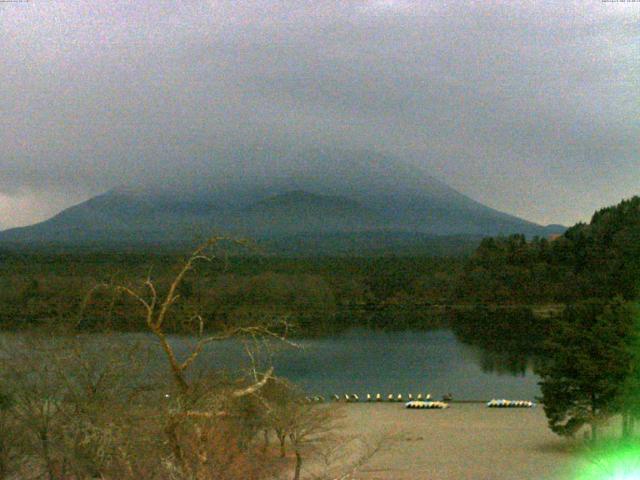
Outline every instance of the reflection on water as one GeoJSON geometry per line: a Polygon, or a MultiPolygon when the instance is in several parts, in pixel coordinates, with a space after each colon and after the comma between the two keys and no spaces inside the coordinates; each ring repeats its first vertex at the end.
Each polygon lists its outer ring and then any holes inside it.
{"type": "Polygon", "coordinates": [[[488,373],[509,374],[525,376],[534,369],[535,364],[541,360],[543,355],[543,343],[548,334],[551,323],[549,318],[536,317],[530,308],[522,307],[516,307],[490,310],[492,309],[480,306],[467,311],[460,311],[456,313],[451,323],[453,332],[458,340],[476,350],[482,370],[488,373]]]}
{"type": "MultiPolygon", "coordinates": [[[[436,397],[451,391],[456,399],[475,399],[484,400],[495,397],[533,399],[539,392],[535,376],[528,361],[518,358],[503,358],[482,348],[463,344],[451,330],[385,332],[362,329],[354,329],[335,336],[302,340],[298,341],[300,348],[280,346],[274,349],[263,350],[257,359],[262,362],[270,361],[274,364],[276,374],[290,379],[310,394],[330,395],[334,393],[358,393],[361,397],[368,393],[421,394],[430,393],[436,397]]],[[[208,345],[199,359],[199,367],[204,370],[212,368],[236,372],[251,366],[241,342],[229,340],[208,345]]],[[[131,343],[138,341],[155,342],[152,336],[144,334],[86,334],[88,348],[100,349],[106,342],[120,341],[131,343]]],[[[184,355],[193,338],[174,336],[171,340],[178,354],[184,355]]],[[[151,361],[151,370],[166,368],[160,349],[154,346],[151,361]]],[[[2,335],[5,344],[11,337],[2,335]]]]}
{"type": "MultiPolygon", "coordinates": [[[[503,359],[480,348],[462,344],[450,330],[389,332],[355,329],[336,336],[299,341],[300,349],[280,348],[271,355],[277,374],[289,378],[311,394],[356,393],[362,396],[368,393],[404,393],[430,393],[437,397],[451,391],[456,399],[488,399],[493,397],[526,398],[533,399],[538,393],[537,378],[525,359],[515,367],[503,359]]],[[[203,355],[202,364],[211,366],[220,365],[229,370],[234,370],[247,363],[237,342],[225,342],[211,347],[203,355]]]]}
{"type": "Polygon", "coordinates": [[[509,374],[522,377],[532,370],[533,361],[525,355],[517,353],[484,350],[480,347],[476,347],[479,365],[483,372],[488,373],[495,373],[505,375],[509,374]]]}

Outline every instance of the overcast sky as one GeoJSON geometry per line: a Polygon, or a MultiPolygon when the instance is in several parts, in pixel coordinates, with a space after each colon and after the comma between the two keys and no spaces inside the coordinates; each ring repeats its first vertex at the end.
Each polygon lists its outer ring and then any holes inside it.
{"type": "Polygon", "coordinates": [[[588,219],[594,209],[640,193],[640,3],[616,3],[597,0],[532,2],[524,1],[296,0],[223,1],[107,0],[32,0],[26,3],[0,3],[0,228],[33,223],[111,187],[191,169],[189,152],[273,141],[303,145],[334,145],[388,152],[426,169],[430,174],[482,203],[536,222],[569,224],[588,219]]]}

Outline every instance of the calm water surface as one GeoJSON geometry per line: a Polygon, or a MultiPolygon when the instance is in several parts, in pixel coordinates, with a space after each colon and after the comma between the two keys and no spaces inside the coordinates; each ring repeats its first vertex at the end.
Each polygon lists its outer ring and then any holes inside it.
{"type": "MultiPolygon", "coordinates": [[[[299,348],[277,345],[270,349],[264,349],[257,357],[261,365],[273,364],[277,375],[288,378],[311,395],[329,396],[333,394],[356,393],[363,397],[368,393],[386,395],[430,393],[437,398],[450,391],[456,399],[486,400],[494,398],[534,399],[539,393],[538,381],[527,361],[518,359],[515,368],[497,354],[461,343],[450,330],[412,331],[390,332],[355,329],[342,334],[324,338],[295,340],[299,348]]],[[[196,365],[204,369],[222,369],[235,374],[251,365],[241,342],[233,340],[210,344],[202,353],[196,365]]],[[[156,342],[154,337],[148,334],[88,334],[79,338],[85,346],[99,355],[106,342],[145,343],[156,342]]],[[[193,339],[173,335],[170,339],[178,356],[184,358],[193,339]]],[[[163,354],[158,345],[152,345],[151,370],[167,368],[163,354]]],[[[15,343],[20,334],[1,334],[2,345],[15,343]]]]}
{"type": "MultiPolygon", "coordinates": [[[[386,332],[357,329],[332,337],[296,341],[301,348],[280,348],[271,355],[276,374],[286,377],[300,386],[309,394],[358,393],[361,397],[369,393],[393,394],[430,393],[436,397],[451,391],[456,399],[489,399],[494,397],[532,399],[539,394],[538,379],[526,362],[515,375],[493,355],[461,343],[450,330],[386,332]]],[[[202,364],[222,365],[232,371],[247,363],[241,347],[234,341],[211,346],[203,355],[202,364]]],[[[185,339],[173,339],[181,345],[185,339]]]]}

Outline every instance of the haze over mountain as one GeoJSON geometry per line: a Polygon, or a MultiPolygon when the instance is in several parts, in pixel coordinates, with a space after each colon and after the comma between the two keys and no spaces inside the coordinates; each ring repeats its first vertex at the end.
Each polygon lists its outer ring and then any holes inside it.
{"type": "Polygon", "coordinates": [[[46,221],[35,225],[0,232],[0,242],[27,245],[61,244],[72,245],[178,245],[218,232],[271,240],[295,236],[302,238],[340,238],[363,238],[363,233],[395,238],[398,249],[409,236],[414,243],[417,238],[450,235],[482,236],[515,233],[544,236],[563,230],[557,226],[544,227],[487,207],[465,196],[432,177],[420,168],[387,156],[373,152],[314,149],[295,152],[261,148],[218,151],[214,169],[206,172],[185,172],[168,183],[161,177],[151,179],[144,185],[119,187],[66,210],[46,221]]]}
{"type": "Polygon", "coordinates": [[[638,2],[591,1],[491,2],[402,0],[232,1],[173,2],[164,0],[61,0],[0,2],[3,86],[0,121],[0,230],[32,224],[93,195],[130,182],[145,183],[154,177],[162,184],[174,174],[206,175],[212,164],[192,150],[206,152],[223,144],[234,148],[267,141],[294,147],[325,146],[382,151],[419,164],[454,188],[487,205],[544,224],[585,222],[598,207],[638,193],[640,137],[637,102],[640,68],[638,60],[638,2]]]}

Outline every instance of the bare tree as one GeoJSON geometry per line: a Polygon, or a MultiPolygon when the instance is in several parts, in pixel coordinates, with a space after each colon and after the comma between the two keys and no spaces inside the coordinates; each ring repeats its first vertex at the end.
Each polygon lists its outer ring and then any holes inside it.
{"type": "Polygon", "coordinates": [[[9,475],[11,467],[11,461],[13,452],[11,424],[10,417],[10,410],[13,403],[13,399],[9,394],[4,391],[4,385],[0,384],[0,479],[4,479],[9,475]]]}
{"type": "Polygon", "coordinates": [[[279,442],[280,457],[284,458],[286,454],[286,444],[289,443],[295,456],[294,473],[293,479],[298,480],[301,474],[303,459],[316,454],[327,443],[335,439],[334,433],[338,425],[338,421],[341,417],[340,408],[334,405],[330,406],[310,403],[306,401],[301,391],[284,379],[274,378],[267,383],[260,393],[266,407],[265,421],[267,428],[273,431],[279,442]]]}
{"type": "Polygon", "coordinates": [[[133,411],[130,402],[135,394],[134,380],[136,375],[144,366],[138,357],[137,346],[102,337],[94,344],[85,336],[64,336],[33,332],[26,332],[12,339],[11,346],[4,349],[1,373],[3,385],[11,399],[6,411],[2,413],[3,432],[11,433],[12,457],[30,471],[50,479],[94,477],[113,470],[115,464],[126,462],[129,439],[138,437],[130,435],[129,429],[137,422],[132,421],[133,411]]]}
{"type": "Polygon", "coordinates": [[[335,407],[301,403],[297,403],[291,410],[291,425],[289,431],[289,438],[296,458],[293,480],[299,480],[303,461],[303,455],[315,453],[322,444],[332,440],[332,434],[335,429],[336,412],[335,407]]]}
{"type": "Polygon", "coordinates": [[[11,461],[19,478],[131,480],[138,478],[184,480],[261,480],[280,477],[293,468],[293,479],[300,480],[303,462],[323,455],[340,440],[335,433],[339,412],[332,406],[308,404],[294,386],[274,375],[273,366],[261,366],[262,353],[269,358],[273,341],[290,344],[286,337],[288,327],[285,320],[272,331],[273,324],[250,324],[232,325],[214,333],[207,333],[204,318],[196,313],[185,319],[186,310],[178,307],[180,286],[199,262],[212,262],[211,248],[226,238],[218,237],[203,244],[181,265],[172,281],[163,287],[155,284],[150,275],[137,287],[131,284],[110,286],[115,298],[127,298],[141,307],[143,323],[160,347],[169,375],[148,368],[148,334],[142,345],[132,344],[131,338],[114,335],[79,335],[75,332],[27,332],[12,341],[7,353],[0,351],[0,392],[12,401],[0,404],[0,477],[8,472],[11,461]],[[245,376],[226,376],[215,363],[208,370],[199,368],[198,362],[207,345],[229,339],[239,340],[244,346],[251,366],[245,376]],[[186,352],[168,332],[172,321],[178,318],[195,325],[195,334],[186,352]],[[295,457],[295,463],[289,458],[281,460],[269,449],[259,441],[259,432],[274,431],[280,440],[283,456],[288,444],[295,457]]]}
{"type": "Polygon", "coordinates": [[[43,470],[42,475],[49,480],[61,478],[64,471],[64,463],[58,440],[64,415],[64,389],[56,377],[55,371],[48,357],[53,348],[40,337],[31,337],[26,340],[13,339],[14,344],[10,353],[4,353],[2,378],[12,402],[10,414],[14,424],[13,434],[21,433],[14,438],[15,446],[32,459],[33,469],[43,470]]]}
{"type": "Polygon", "coordinates": [[[384,433],[372,439],[366,440],[358,436],[351,437],[337,436],[330,442],[325,442],[317,452],[317,456],[321,459],[319,471],[311,476],[311,480],[355,480],[357,473],[375,456],[385,449],[389,448],[397,439],[397,435],[392,435],[388,433],[384,433]]]}
{"type": "Polygon", "coordinates": [[[206,346],[212,343],[233,338],[247,338],[255,342],[262,338],[269,338],[286,341],[286,323],[284,327],[285,334],[274,333],[267,325],[231,326],[220,333],[205,335],[204,320],[199,314],[192,315],[189,321],[197,326],[197,338],[184,357],[179,358],[165,330],[167,319],[180,296],[178,292],[183,281],[199,262],[211,262],[215,257],[211,252],[212,248],[225,241],[231,241],[243,245],[247,243],[223,237],[214,237],[197,248],[183,264],[164,294],[160,293],[149,275],[144,284],[144,291],[139,291],[130,286],[118,285],[115,290],[129,296],[142,305],[146,327],[156,337],[165,355],[177,392],[177,399],[173,409],[168,411],[165,433],[177,464],[184,477],[189,478],[205,478],[206,466],[209,457],[203,446],[195,465],[187,461],[183,446],[185,429],[189,429],[195,437],[201,439],[200,443],[204,445],[207,436],[203,427],[199,422],[208,422],[232,414],[226,407],[233,401],[258,393],[273,376],[273,367],[269,367],[263,372],[258,372],[254,364],[250,381],[238,387],[211,390],[216,394],[202,395],[188,373],[206,346]]]}

